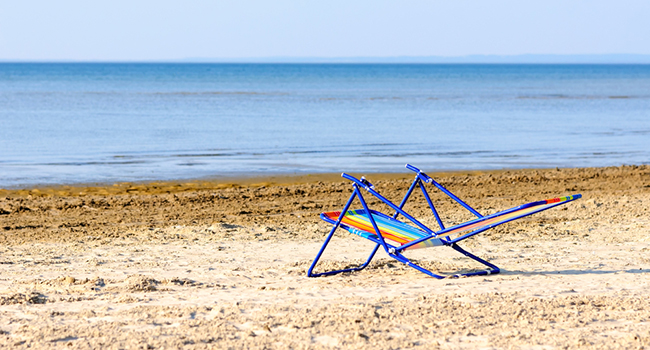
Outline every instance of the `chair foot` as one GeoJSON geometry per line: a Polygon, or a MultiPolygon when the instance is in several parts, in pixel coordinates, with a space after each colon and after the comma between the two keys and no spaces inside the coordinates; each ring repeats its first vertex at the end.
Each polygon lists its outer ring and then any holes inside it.
{"type": "Polygon", "coordinates": [[[453,243],[452,245],[451,243],[451,248],[459,252],[467,257],[476,261],[488,267],[490,269],[480,272],[485,272],[480,274],[481,275],[497,274],[500,273],[500,268],[495,265],[484,260],[466,251],[459,246],[455,243],[453,243]]]}
{"type": "Polygon", "coordinates": [[[381,245],[377,244],[369,256],[365,263],[357,267],[339,270],[328,271],[319,273],[313,273],[313,269],[314,269],[320,257],[320,254],[314,261],[310,267],[307,273],[307,277],[315,277],[328,276],[348,272],[360,271],[366,268],[369,264],[375,255],[377,251],[380,246],[381,245]]]}

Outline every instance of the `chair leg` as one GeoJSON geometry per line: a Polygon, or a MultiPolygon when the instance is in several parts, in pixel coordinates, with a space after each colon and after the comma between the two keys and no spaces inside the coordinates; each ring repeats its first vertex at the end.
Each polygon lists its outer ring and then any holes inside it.
{"type": "Polygon", "coordinates": [[[467,257],[472,259],[484,265],[489,267],[489,270],[481,271],[469,274],[464,274],[469,276],[472,275],[481,275],[496,274],[500,273],[500,268],[495,265],[484,260],[466,251],[459,246],[455,243],[451,244],[451,248],[459,252],[467,257]]]}
{"type": "Polygon", "coordinates": [[[379,248],[381,244],[376,244],[365,263],[357,267],[339,270],[328,271],[320,273],[313,273],[313,270],[320,258],[332,235],[330,234],[310,267],[307,274],[308,277],[313,277],[328,276],[346,272],[351,272],[358,271],[362,270],[367,267],[375,255],[379,248]]]}
{"type": "Polygon", "coordinates": [[[393,254],[388,254],[393,258],[421,272],[430,276],[438,279],[458,277],[463,277],[485,275],[496,274],[500,272],[500,270],[497,266],[486,261],[466,251],[456,244],[454,243],[449,246],[453,249],[459,252],[467,257],[472,259],[480,263],[489,267],[489,269],[480,271],[459,274],[447,275],[439,275],[435,274],[428,270],[418,265],[413,263],[406,257],[399,253],[393,254]]]}

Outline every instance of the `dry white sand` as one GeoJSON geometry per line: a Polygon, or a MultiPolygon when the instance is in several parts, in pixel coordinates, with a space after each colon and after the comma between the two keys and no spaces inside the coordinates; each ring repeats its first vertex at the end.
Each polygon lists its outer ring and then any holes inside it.
{"type": "MultiPolygon", "coordinates": [[[[569,240],[497,243],[478,237],[473,251],[505,269],[501,274],[484,277],[436,280],[379,255],[379,261],[363,272],[315,279],[305,277],[305,271],[321,242],[213,242],[203,238],[210,230],[182,228],[170,230],[197,241],[150,244],[126,240],[108,246],[87,244],[32,244],[2,249],[1,310],[0,317],[2,346],[60,347],[64,345],[93,348],[166,347],[283,347],[299,348],[344,347],[402,348],[439,346],[444,348],[559,347],[582,345],[638,347],[650,342],[650,304],[647,299],[650,282],[649,242],[599,244],[569,240]]],[[[444,270],[472,267],[472,263],[449,248],[416,251],[414,256],[426,266],[444,270]]],[[[337,267],[363,257],[358,253],[372,247],[357,238],[334,241],[323,267],[337,267]]]]}

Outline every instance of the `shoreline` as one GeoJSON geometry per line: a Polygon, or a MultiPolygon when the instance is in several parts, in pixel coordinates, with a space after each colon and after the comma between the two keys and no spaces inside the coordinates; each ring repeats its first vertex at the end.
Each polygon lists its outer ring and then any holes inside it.
{"type": "MultiPolygon", "coordinates": [[[[323,182],[328,183],[342,181],[341,173],[317,173],[304,175],[292,174],[276,174],[234,177],[236,176],[220,177],[194,178],[160,181],[108,182],[48,185],[27,185],[16,188],[0,188],[0,196],[73,196],[96,195],[113,195],[134,193],[145,194],[177,193],[198,190],[211,190],[238,187],[254,187],[290,185],[323,182]]],[[[366,176],[377,181],[402,179],[412,177],[414,173],[404,168],[404,172],[372,172],[362,173],[350,172],[350,174],[357,177],[366,176]]],[[[507,168],[500,170],[467,170],[426,172],[432,176],[441,178],[463,174],[469,174],[473,175],[491,173],[495,174],[512,170],[507,168]]],[[[541,170],[535,168],[518,170],[541,170]]]]}
{"type": "MultiPolygon", "coordinates": [[[[201,190],[217,190],[242,187],[282,186],[322,182],[328,183],[345,181],[339,173],[288,174],[276,174],[245,176],[212,177],[166,180],[83,183],[61,184],[51,185],[47,184],[39,185],[39,184],[5,188],[0,187],[0,196],[17,197],[33,196],[37,197],[50,196],[79,196],[96,195],[151,194],[177,193],[201,190]]],[[[510,172],[514,173],[543,172],[555,171],[557,169],[567,170],[572,169],[606,169],[649,166],[647,165],[623,165],[602,167],[538,168],[481,169],[471,170],[433,171],[421,170],[434,178],[443,178],[464,175],[500,174],[510,172]]],[[[371,181],[394,180],[412,178],[414,173],[405,168],[400,172],[367,172],[363,173],[347,172],[358,178],[365,176],[371,181]]]]}

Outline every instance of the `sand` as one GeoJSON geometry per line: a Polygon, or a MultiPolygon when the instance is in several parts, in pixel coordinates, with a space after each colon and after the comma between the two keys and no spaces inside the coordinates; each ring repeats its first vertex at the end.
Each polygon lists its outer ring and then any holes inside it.
{"type": "MultiPolygon", "coordinates": [[[[583,199],[494,229],[467,240],[463,247],[503,268],[501,275],[437,280],[390,260],[382,251],[365,271],[322,278],[307,278],[305,273],[328,231],[328,225],[318,219],[319,212],[340,209],[351,192],[351,184],[331,175],[181,183],[129,184],[13,190],[0,190],[0,347],[27,348],[114,348],[118,349],[197,348],[307,349],[486,348],[650,348],[650,165],[604,168],[527,170],[436,174],[437,180],[485,214],[526,202],[582,192],[583,199]]],[[[319,269],[349,266],[363,260],[373,245],[341,230],[325,254],[319,269]]],[[[409,256],[426,267],[442,272],[466,271],[481,267],[445,247],[414,251],[409,256]]],[[[382,194],[396,201],[405,191],[413,177],[405,173],[368,176],[382,194]]],[[[433,197],[446,223],[458,223],[472,216],[437,193],[433,197]]],[[[435,221],[419,196],[407,208],[429,225],[435,221]]]]}

